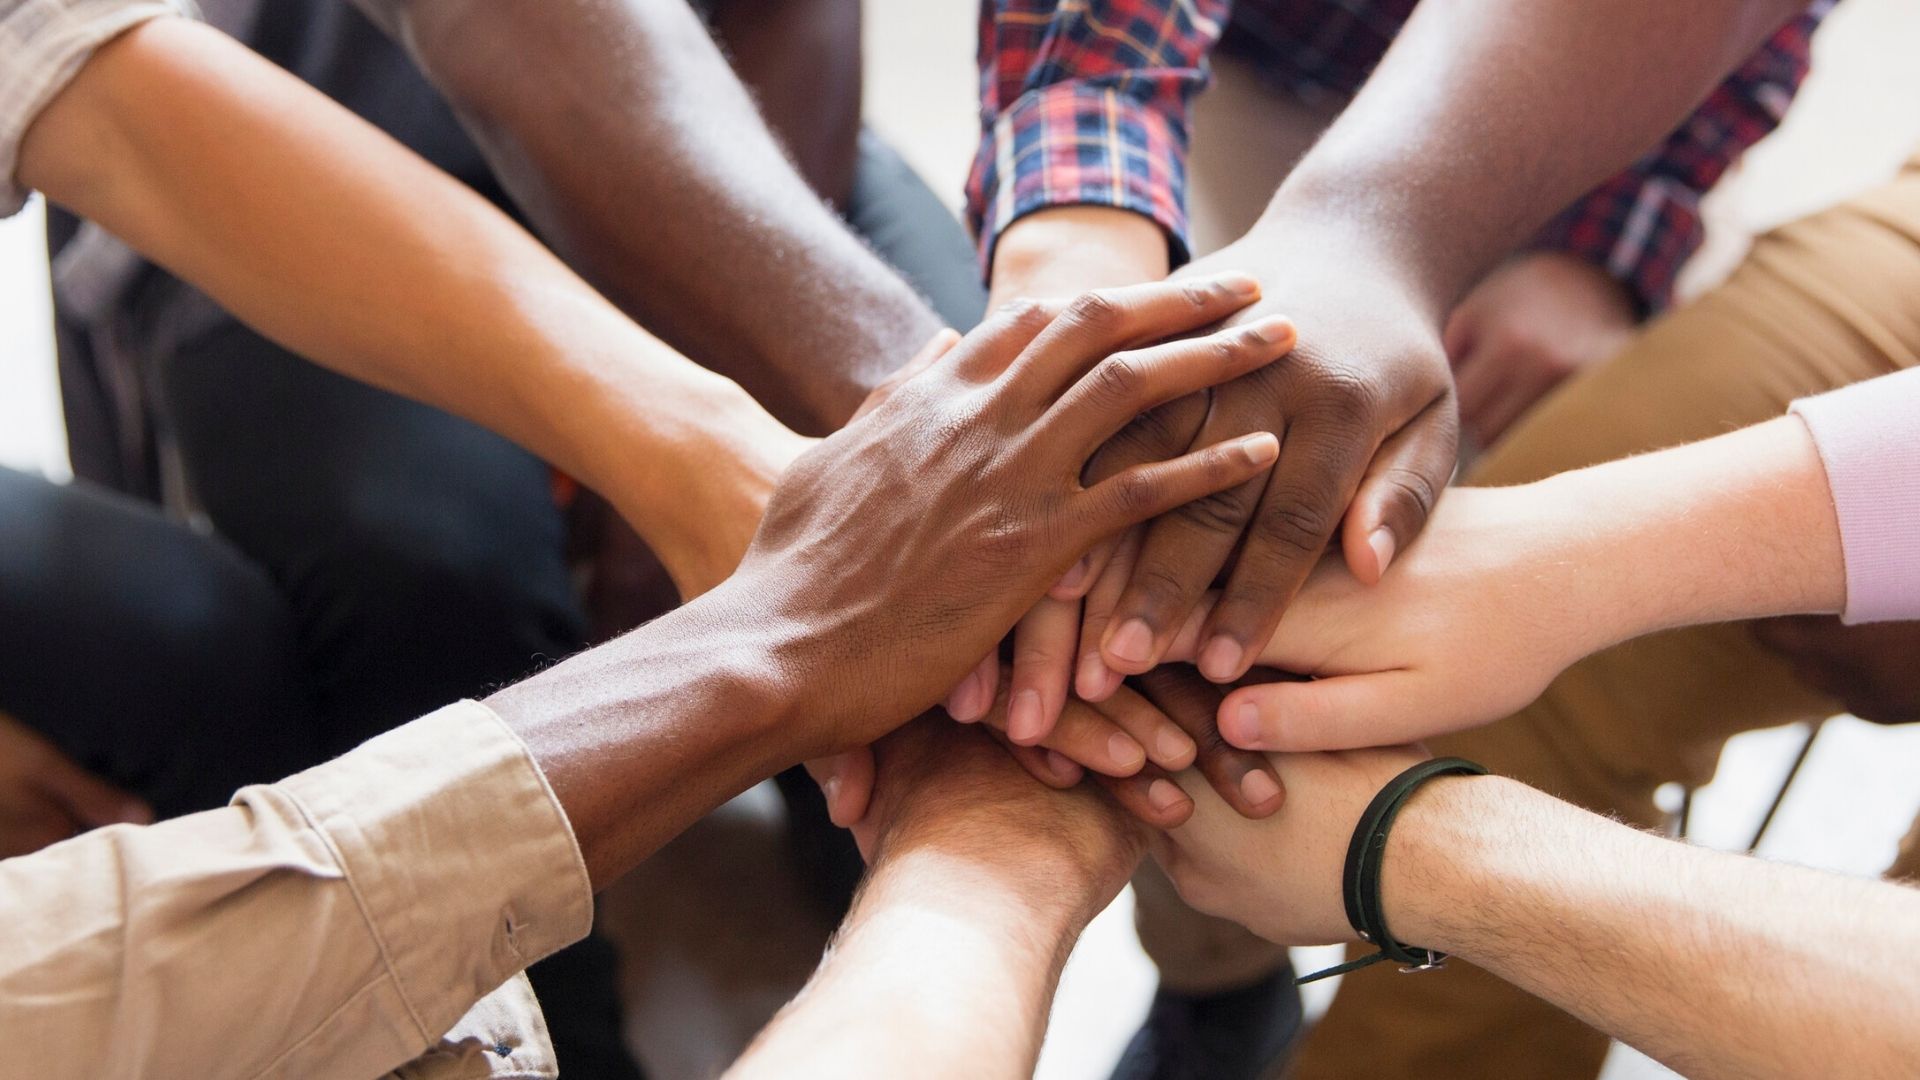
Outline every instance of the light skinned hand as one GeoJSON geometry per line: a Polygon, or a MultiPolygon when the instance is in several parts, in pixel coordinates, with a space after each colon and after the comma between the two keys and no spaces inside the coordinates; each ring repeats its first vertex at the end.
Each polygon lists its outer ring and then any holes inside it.
{"type": "MultiPolygon", "coordinates": [[[[1437,507],[1420,541],[1407,549],[1391,574],[1375,585],[1362,584],[1335,555],[1324,559],[1259,655],[1261,665],[1315,678],[1303,681],[1243,685],[1225,696],[1218,714],[1219,731],[1230,744],[1252,750],[1297,752],[1399,744],[1472,727],[1510,715],[1535,699],[1566,666],[1607,642],[1608,629],[1556,606],[1556,582],[1528,568],[1554,562],[1538,557],[1553,550],[1562,527],[1540,504],[1540,491],[1532,487],[1451,490],[1437,507]]],[[[1196,613],[1170,650],[1176,658],[1195,648],[1205,611],[1196,613]]]]}
{"type": "Polygon", "coordinates": [[[1533,252],[1518,256],[1490,274],[1453,310],[1442,338],[1455,373],[1462,428],[1482,447],[1490,446],[1525,412],[1568,377],[1616,354],[1634,334],[1639,321],[1629,291],[1605,270],[1577,257],[1557,252],[1533,252]]]}
{"type": "Polygon", "coordinates": [[[864,857],[874,864],[902,851],[932,851],[1027,891],[1045,905],[1070,904],[1082,924],[1117,896],[1144,854],[1147,830],[1099,792],[1084,786],[1059,792],[1037,783],[1002,752],[981,727],[954,724],[945,717],[928,715],[875,743],[876,781],[870,807],[850,827],[864,857]]]}
{"type": "Polygon", "coordinates": [[[39,734],[18,721],[0,713],[0,859],[25,855],[93,828],[122,823],[150,824],[154,812],[141,800],[88,772],[39,734]]]}
{"type": "Polygon", "coordinates": [[[1344,862],[1353,832],[1368,803],[1395,775],[1428,756],[1416,747],[1399,747],[1332,753],[1274,755],[1272,760],[1290,795],[1286,811],[1260,820],[1246,818],[1210,791],[1196,792],[1194,813],[1183,826],[1153,837],[1149,849],[1187,902],[1204,913],[1234,920],[1262,938],[1284,945],[1320,945],[1354,940],[1341,895],[1344,862]]]}

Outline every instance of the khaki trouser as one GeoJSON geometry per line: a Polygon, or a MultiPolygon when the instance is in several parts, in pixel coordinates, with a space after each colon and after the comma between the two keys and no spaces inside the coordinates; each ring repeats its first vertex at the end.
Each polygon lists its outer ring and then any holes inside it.
{"type": "MultiPolygon", "coordinates": [[[[1478,464],[1470,483],[1508,484],[1708,436],[1780,415],[1792,399],[1920,364],[1920,157],[1894,180],[1865,196],[1765,235],[1724,285],[1655,323],[1622,355],[1549,396],[1478,464]]],[[[1738,732],[1833,715],[1840,707],[1796,683],[1785,663],[1758,648],[1743,624],[1673,631],[1616,647],[1573,666],[1524,712],[1487,728],[1433,742],[1435,752],[1466,756],[1567,800],[1647,826],[1659,822],[1651,794],[1663,782],[1700,785],[1710,779],[1726,737],[1738,732]]],[[[1606,1054],[1606,1038],[1558,1010],[1464,963],[1442,974],[1408,978],[1382,965],[1346,977],[1328,1015],[1310,1032],[1294,1070],[1302,1080],[1336,1077],[1593,1077],[1606,1054]]],[[[1137,880],[1140,937],[1170,986],[1192,990],[1243,983],[1278,964],[1284,952],[1235,926],[1185,909],[1164,882],[1137,880]]],[[[1889,873],[1920,879],[1920,822],[1889,873]]]]}

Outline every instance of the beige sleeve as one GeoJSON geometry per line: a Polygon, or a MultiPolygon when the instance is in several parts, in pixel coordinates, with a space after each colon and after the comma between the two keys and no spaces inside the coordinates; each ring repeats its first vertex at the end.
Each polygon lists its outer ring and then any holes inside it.
{"type": "Polygon", "coordinates": [[[319,1075],[377,1077],[423,1057],[442,1059],[431,1075],[540,1075],[551,1050],[523,980],[506,985],[522,968],[586,934],[593,918],[589,880],[561,808],[518,736],[484,706],[464,701],[377,738],[339,759],[271,786],[244,789],[229,807],[144,828],[117,825],[0,865],[0,1044],[10,1060],[33,1062],[37,1075],[85,1077],[319,1075]]]}

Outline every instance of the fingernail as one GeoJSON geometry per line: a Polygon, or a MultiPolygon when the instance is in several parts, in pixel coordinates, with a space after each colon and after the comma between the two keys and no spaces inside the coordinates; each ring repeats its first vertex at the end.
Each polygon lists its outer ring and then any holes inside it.
{"type": "Polygon", "coordinates": [[[1244,775],[1240,783],[1240,790],[1250,805],[1259,806],[1264,804],[1280,794],[1280,790],[1275,780],[1264,771],[1259,769],[1253,769],[1244,775]]]}
{"type": "Polygon", "coordinates": [[[1223,730],[1222,734],[1234,746],[1244,749],[1259,749],[1261,726],[1260,710],[1257,705],[1251,702],[1242,702],[1235,711],[1229,726],[1231,730],[1223,730]]]}
{"type": "Polygon", "coordinates": [[[1097,652],[1092,652],[1082,657],[1076,676],[1076,693],[1085,700],[1097,700],[1100,682],[1106,669],[1097,652]]]}
{"type": "Polygon", "coordinates": [[[1239,448],[1251,465],[1264,467],[1273,463],[1277,459],[1279,452],[1279,441],[1271,432],[1259,432],[1243,438],[1239,444],[1239,448]]]}
{"type": "Polygon", "coordinates": [[[1078,588],[1086,578],[1090,569],[1091,561],[1091,555],[1084,555],[1060,579],[1055,588],[1063,592],[1070,592],[1078,588]]]}
{"type": "Polygon", "coordinates": [[[1120,626],[1108,641],[1106,651],[1115,657],[1131,664],[1145,664],[1151,660],[1153,631],[1142,619],[1134,618],[1120,626]]]}
{"type": "Polygon", "coordinates": [[[1185,801],[1185,795],[1174,783],[1165,779],[1155,779],[1149,786],[1147,794],[1148,800],[1155,809],[1164,812],[1172,810],[1185,801]]]}
{"type": "Polygon", "coordinates": [[[977,671],[969,674],[952,696],[949,708],[950,713],[961,722],[973,722],[982,714],[990,703],[981,701],[984,687],[977,671]]]}
{"type": "Polygon", "coordinates": [[[1368,537],[1368,542],[1376,556],[1378,571],[1383,575],[1395,554],[1397,545],[1393,532],[1386,525],[1375,529],[1368,537]]]}
{"type": "Polygon", "coordinates": [[[1258,321],[1249,328],[1251,333],[1266,343],[1273,344],[1286,340],[1292,335],[1293,327],[1289,319],[1279,316],[1273,316],[1258,321]]]}
{"type": "Polygon", "coordinates": [[[132,824],[146,824],[152,821],[152,812],[146,804],[139,800],[129,800],[121,805],[118,816],[120,821],[132,824]]]}
{"type": "Polygon", "coordinates": [[[837,809],[837,796],[841,783],[839,776],[831,776],[821,782],[821,790],[830,814],[837,809]]]}
{"type": "Polygon", "coordinates": [[[1145,754],[1139,744],[1129,737],[1120,733],[1115,733],[1109,736],[1109,753],[1112,760],[1117,767],[1124,769],[1135,769],[1144,762],[1145,754]]]}
{"type": "Polygon", "coordinates": [[[1075,772],[1078,768],[1077,764],[1056,751],[1049,749],[1045,754],[1048,769],[1060,780],[1069,780],[1073,778],[1075,772]]]}
{"type": "Polygon", "coordinates": [[[1009,709],[1008,736],[1013,742],[1024,745],[1030,745],[1041,737],[1044,725],[1044,711],[1039,691],[1026,689],[1015,695],[1009,709]]]}
{"type": "Polygon", "coordinates": [[[1240,273],[1228,273],[1218,279],[1221,285],[1230,293],[1236,296],[1250,298],[1258,295],[1260,286],[1256,279],[1248,275],[1240,273]]]}
{"type": "Polygon", "coordinates": [[[1211,640],[1202,652],[1198,666],[1204,676],[1215,682],[1231,681],[1239,676],[1245,652],[1238,642],[1225,636],[1219,636],[1211,640]]]}
{"type": "Polygon", "coordinates": [[[1197,752],[1197,747],[1193,740],[1183,733],[1172,729],[1162,729],[1156,739],[1156,763],[1171,769],[1178,769],[1186,766],[1197,752]]]}

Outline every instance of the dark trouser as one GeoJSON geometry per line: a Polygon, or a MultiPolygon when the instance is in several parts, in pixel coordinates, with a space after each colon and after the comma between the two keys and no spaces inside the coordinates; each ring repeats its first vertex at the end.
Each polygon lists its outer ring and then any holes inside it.
{"type": "Polygon", "coordinates": [[[241,785],[287,774],[318,761],[314,704],[299,655],[291,611],[266,575],[227,543],[194,532],[131,499],[81,486],[64,486],[0,469],[0,710],[33,725],[89,769],[148,800],[162,817],[219,806],[241,785]]]}

